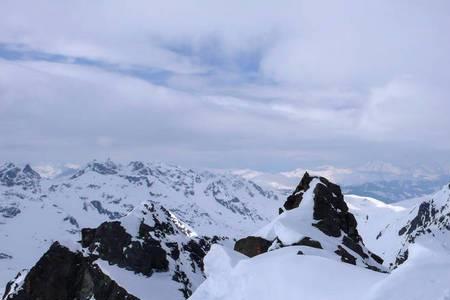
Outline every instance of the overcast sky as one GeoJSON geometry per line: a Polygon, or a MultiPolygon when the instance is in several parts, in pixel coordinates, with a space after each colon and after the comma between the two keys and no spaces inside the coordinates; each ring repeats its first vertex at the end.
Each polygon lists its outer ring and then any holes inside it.
{"type": "Polygon", "coordinates": [[[95,158],[99,159],[165,161],[190,166],[279,170],[325,165],[354,166],[370,161],[385,161],[406,166],[448,164],[450,155],[450,1],[179,1],[38,1],[2,0],[0,4],[0,161],[35,162],[82,162],[95,158]]]}

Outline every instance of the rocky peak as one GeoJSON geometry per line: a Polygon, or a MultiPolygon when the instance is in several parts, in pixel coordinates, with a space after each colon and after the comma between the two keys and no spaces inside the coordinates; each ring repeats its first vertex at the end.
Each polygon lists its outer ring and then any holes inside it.
{"type": "Polygon", "coordinates": [[[110,300],[121,299],[139,299],[142,295],[129,295],[127,285],[120,286],[106,274],[126,273],[129,278],[136,276],[136,280],[146,279],[143,290],[147,289],[145,298],[156,289],[168,290],[178,286],[178,300],[188,298],[196,287],[204,280],[203,259],[212,244],[219,242],[224,238],[214,237],[193,237],[189,228],[163,207],[151,202],[145,202],[119,221],[104,222],[96,228],[82,228],[81,233],[80,249],[70,250],[58,244],[54,244],[35,266],[28,273],[24,279],[21,275],[9,283],[3,300],[40,299],[44,300],[57,299],[61,300],[84,299],[110,300]]]}
{"type": "Polygon", "coordinates": [[[306,172],[293,192],[287,199],[280,211],[280,215],[273,221],[254,236],[247,237],[236,242],[235,250],[247,255],[252,256],[287,246],[301,246],[299,254],[310,253],[317,255],[323,255],[323,250],[337,255],[343,262],[362,266],[373,270],[384,271],[383,260],[366,248],[361,237],[358,232],[356,219],[349,211],[339,186],[322,177],[312,176],[306,172]]]}
{"type": "Polygon", "coordinates": [[[0,167],[0,184],[8,187],[17,186],[21,186],[25,190],[32,189],[30,190],[35,190],[39,188],[39,183],[41,176],[37,172],[33,170],[29,164],[28,164],[22,169],[14,164],[12,163],[8,163],[0,167]]]}
{"type": "Polygon", "coordinates": [[[41,177],[34,169],[33,170],[29,164],[28,164],[23,168],[22,172],[30,178],[40,179],[41,177]]]}
{"type": "Polygon", "coordinates": [[[421,203],[410,212],[410,217],[404,226],[398,231],[398,235],[403,238],[402,247],[399,251],[395,263],[392,265],[393,269],[397,267],[408,259],[409,253],[408,249],[410,244],[415,242],[418,237],[430,235],[434,237],[444,234],[447,234],[450,230],[450,184],[445,186],[438,192],[432,196],[430,200],[425,201],[421,203]]]}
{"type": "MultiPolygon", "coordinates": [[[[312,224],[326,234],[335,237],[340,237],[342,231],[346,234],[353,240],[358,243],[361,239],[356,228],[357,224],[354,216],[349,211],[340,187],[323,177],[311,176],[306,171],[300,182],[294,191],[287,199],[283,206],[284,210],[290,210],[299,207],[305,193],[311,188],[310,185],[315,178],[320,182],[314,187],[313,194],[313,219],[319,222],[312,224]]],[[[284,211],[280,210],[281,214],[284,211]]]]}
{"type": "Polygon", "coordinates": [[[132,168],[130,169],[134,172],[144,168],[145,166],[146,165],[142,162],[138,161],[133,161],[131,162],[130,162],[128,166],[132,168]]]}
{"type": "Polygon", "coordinates": [[[74,299],[85,300],[94,299],[103,300],[120,300],[124,299],[135,300],[139,299],[130,294],[113,280],[103,273],[97,265],[92,263],[92,258],[83,256],[81,252],[74,252],[56,242],[55,242],[36,264],[29,272],[23,271],[12,281],[7,285],[3,300],[26,300],[30,299],[51,300],[70,300],[74,299]]]}
{"type": "Polygon", "coordinates": [[[87,165],[72,176],[71,179],[75,179],[75,178],[79,177],[89,171],[95,172],[102,175],[113,175],[118,173],[120,166],[112,161],[112,160],[108,158],[105,162],[100,162],[96,160],[91,161],[87,165]]]}

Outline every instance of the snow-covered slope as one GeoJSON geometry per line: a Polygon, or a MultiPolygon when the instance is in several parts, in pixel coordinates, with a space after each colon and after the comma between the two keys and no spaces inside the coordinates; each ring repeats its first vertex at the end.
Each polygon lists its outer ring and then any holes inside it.
{"type": "Polygon", "coordinates": [[[289,300],[306,299],[310,300],[349,299],[359,300],[363,298],[372,283],[383,279],[386,275],[382,273],[376,272],[317,256],[297,255],[300,247],[293,246],[276,250],[251,258],[241,256],[237,257],[226,248],[219,246],[214,246],[205,258],[206,270],[208,279],[201,285],[190,299],[195,300],[232,300],[269,300],[278,299],[289,300]]]}
{"type": "Polygon", "coordinates": [[[441,190],[434,194],[390,204],[386,204],[376,199],[351,195],[347,195],[345,199],[348,204],[350,209],[357,219],[361,235],[362,235],[367,246],[383,257],[387,266],[393,268],[399,265],[407,258],[409,246],[418,238],[423,241],[432,239],[435,244],[446,245],[447,234],[450,229],[450,189],[447,184],[441,190]]]}
{"type": "Polygon", "coordinates": [[[199,235],[240,237],[259,228],[275,216],[279,203],[277,194],[262,188],[256,184],[239,176],[208,171],[197,171],[170,165],[134,162],[124,165],[120,165],[108,160],[104,162],[93,161],[77,171],[51,179],[43,178],[28,165],[22,168],[10,163],[0,166],[0,290],[20,270],[32,266],[54,241],[70,240],[74,241],[78,240],[81,228],[96,227],[103,222],[119,220],[128,214],[142,202],[149,201],[162,204],[182,222],[189,226],[199,235]]]}
{"type": "Polygon", "coordinates": [[[251,258],[246,257],[227,248],[216,244],[205,258],[205,268],[208,278],[196,291],[190,300],[271,300],[275,299],[292,300],[302,299],[315,300],[425,300],[445,300],[450,299],[450,291],[448,283],[450,276],[450,263],[448,250],[437,249],[435,245],[414,244],[411,250],[410,258],[400,267],[389,274],[376,272],[317,256],[297,255],[298,247],[289,247],[276,250],[251,258]]]}
{"type": "Polygon", "coordinates": [[[348,205],[349,209],[355,217],[358,223],[358,228],[360,233],[364,240],[365,245],[383,258],[387,266],[394,261],[401,246],[401,241],[398,235],[385,239],[380,239],[380,232],[390,228],[399,228],[403,223],[410,210],[417,204],[419,200],[412,201],[402,204],[402,202],[390,204],[371,198],[352,195],[346,195],[345,200],[348,205]]]}
{"type": "Polygon", "coordinates": [[[45,300],[56,299],[139,299],[143,300],[158,299],[182,300],[190,296],[192,292],[204,279],[203,268],[203,258],[213,242],[224,242],[220,237],[191,237],[192,231],[165,208],[153,203],[145,202],[119,221],[108,221],[95,228],[82,228],[80,244],[55,242],[46,253],[30,271],[23,271],[8,286],[3,299],[8,300],[41,299],[45,300]]]}
{"type": "MultiPolygon", "coordinates": [[[[388,260],[384,264],[386,268],[390,267],[390,273],[375,272],[362,267],[365,264],[344,264],[337,261],[329,250],[326,255],[314,249],[305,252],[305,247],[294,243],[287,247],[272,247],[250,258],[223,246],[215,245],[205,258],[205,267],[207,278],[190,299],[229,300],[315,299],[402,300],[421,300],[426,299],[439,300],[450,299],[449,279],[450,275],[450,228],[449,224],[450,186],[445,186],[441,191],[432,196],[410,200],[390,205],[371,198],[352,196],[344,197],[350,211],[358,221],[358,229],[365,246],[388,260]]],[[[312,206],[310,195],[306,189],[296,207],[283,213],[263,229],[261,236],[265,237],[282,236],[286,239],[296,240],[305,234],[315,234],[315,239],[320,239],[315,232],[305,232],[306,225],[316,221],[304,213],[316,206],[316,200],[312,206]],[[267,232],[278,232],[271,235],[267,232]]],[[[311,181],[311,185],[317,186],[318,182],[311,181]]],[[[289,205],[295,202],[287,200],[289,205]]]]}

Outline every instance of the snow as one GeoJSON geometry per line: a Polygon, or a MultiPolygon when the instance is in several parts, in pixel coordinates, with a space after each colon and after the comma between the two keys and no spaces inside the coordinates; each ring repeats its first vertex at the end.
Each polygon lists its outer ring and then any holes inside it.
{"type": "Polygon", "coordinates": [[[128,292],[142,300],[163,299],[178,299],[182,298],[179,289],[180,287],[178,283],[171,279],[172,274],[167,272],[163,273],[154,273],[151,277],[147,277],[140,274],[136,274],[121,268],[115,265],[109,265],[109,263],[98,258],[95,262],[105,274],[118,283],[118,285],[126,289],[128,292]]]}
{"type": "Polygon", "coordinates": [[[380,256],[384,259],[387,266],[394,261],[399,249],[401,248],[402,241],[398,236],[398,231],[404,224],[409,213],[412,208],[397,203],[387,204],[381,201],[368,197],[363,197],[352,195],[345,195],[345,199],[350,211],[356,218],[358,225],[358,230],[364,241],[368,249],[380,256]],[[379,237],[380,232],[384,235],[379,237]]]}
{"type": "MultiPolygon", "coordinates": [[[[282,299],[286,300],[309,299],[319,300],[340,299],[362,299],[374,282],[380,281],[387,275],[317,256],[297,255],[299,248],[294,246],[280,249],[263,254],[250,259],[241,259],[233,266],[225,267],[226,272],[218,272],[211,276],[201,285],[190,299],[195,300],[245,300],[266,300],[282,299]]],[[[226,263],[227,259],[223,257],[230,250],[224,250],[219,253],[223,256],[211,260],[215,262],[220,259],[226,263]]],[[[206,268],[210,268],[208,254],[206,262],[206,268]]],[[[218,251],[214,251],[211,255],[217,256],[218,251]]],[[[216,265],[213,269],[217,269],[216,265]]]]}
{"type": "MultiPolygon", "coordinates": [[[[409,247],[409,256],[408,260],[384,279],[376,283],[371,290],[371,295],[367,300],[396,300],[400,299],[417,300],[429,299],[446,300],[450,300],[450,254],[447,249],[442,249],[441,245],[430,240],[419,241],[409,247]]],[[[447,242],[450,237],[447,234],[447,242]]]]}
{"type": "MultiPolygon", "coordinates": [[[[375,272],[355,266],[334,261],[321,256],[295,255],[300,247],[288,247],[265,253],[253,258],[246,258],[236,257],[232,250],[218,246],[206,256],[205,262],[208,273],[208,279],[201,285],[190,299],[195,300],[235,300],[312,299],[317,300],[342,299],[375,300],[450,300],[450,255],[449,250],[430,240],[422,240],[410,247],[410,258],[402,265],[389,274],[375,272]]],[[[446,236],[448,242],[450,234],[446,236]]]]}
{"type": "Polygon", "coordinates": [[[5,299],[10,296],[16,295],[22,288],[26,278],[27,272],[26,270],[22,270],[11,283],[11,286],[9,291],[7,294],[3,295],[5,299]]]}
{"type": "Polygon", "coordinates": [[[292,210],[286,211],[282,214],[278,216],[270,223],[258,231],[254,235],[264,238],[271,241],[278,237],[283,244],[292,244],[297,242],[306,236],[312,237],[317,235],[319,233],[318,229],[312,227],[311,224],[316,222],[313,219],[313,192],[317,184],[321,184],[319,179],[315,177],[310,184],[310,188],[304,193],[303,198],[298,208],[292,210]],[[298,230],[302,228],[302,232],[298,230]]]}
{"type": "Polygon", "coordinates": [[[62,241],[71,249],[76,249],[80,236],[80,228],[94,228],[106,221],[123,220],[130,232],[137,232],[139,223],[137,218],[126,218],[136,207],[149,202],[161,204],[169,210],[173,220],[181,230],[190,236],[203,235],[214,235],[236,237],[245,236],[266,224],[275,217],[281,198],[276,192],[263,189],[254,183],[236,175],[202,170],[195,170],[159,163],[142,163],[141,168],[135,169],[140,163],[121,165],[108,161],[103,164],[106,168],[110,168],[114,174],[102,174],[95,170],[94,164],[103,163],[94,161],[79,169],[76,177],[70,172],[49,178],[29,179],[36,185],[36,191],[29,189],[25,190],[21,185],[5,186],[0,181],[0,209],[5,208],[20,210],[20,213],[12,217],[4,217],[0,212],[0,252],[13,258],[0,259],[0,290],[4,290],[6,283],[16,276],[20,270],[32,267],[54,241],[62,241]]]}

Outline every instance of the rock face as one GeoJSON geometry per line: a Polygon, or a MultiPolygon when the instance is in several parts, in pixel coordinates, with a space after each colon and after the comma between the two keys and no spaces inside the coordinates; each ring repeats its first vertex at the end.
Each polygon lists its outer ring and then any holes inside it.
{"type": "Polygon", "coordinates": [[[408,249],[410,244],[415,243],[417,238],[431,236],[435,239],[442,239],[445,244],[450,232],[450,185],[446,185],[429,200],[422,203],[411,211],[409,218],[404,226],[402,226],[398,232],[398,236],[402,238],[402,247],[398,253],[395,261],[391,267],[396,268],[407,260],[409,255],[408,249]]]}
{"type": "MultiPolygon", "coordinates": [[[[96,253],[99,258],[107,261],[118,266],[144,275],[149,276],[155,271],[167,271],[169,263],[166,252],[162,249],[160,241],[152,238],[148,235],[140,236],[141,241],[132,241],[132,236],[128,234],[118,221],[114,222],[105,222],[95,229],[82,229],[82,246],[88,248],[91,253],[96,253]]],[[[139,233],[144,233],[146,229],[140,228],[139,233]]],[[[145,227],[144,222],[138,226],[145,227]]]]}
{"type": "Polygon", "coordinates": [[[348,211],[348,207],[344,200],[343,195],[339,186],[329,181],[323,177],[315,177],[311,176],[306,172],[293,193],[287,199],[283,206],[287,211],[298,207],[302,200],[304,193],[310,188],[310,184],[314,178],[318,178],[321,184],[317,185],[314,190],[314,203],[313,218],[319,222],[312,224],[327,235],[335,237],[340,237],[342,231],[352,240],[357,243],[362,240],[361,239],[356,228],[357,224],[355,217],[348,211]]]}
{"type": "MultiPolygon", "coordinates": [[[[81,230],[80,250],[72,251],[57,243],[53,244],[49,250],[29,272],[26,276],[20,275],[8,284],[3,300],[39,299],[44,300],[94,299],[98,300],[139,299],[142,295],[132,295],[127,292],[129,282],[121,282],[122,286],[115,281],[114,275],[110,278],[105,274],[115,274],[119,272],[133,281],[147,278],[142,292],[146,298],[157,289],[175,290],[176,297],[170,299],[184,299],[189,297],[193,290],[204,280],[203,259],[212,243],[220,242],[224,238],[214,237],[190,237],[188,227],[177,219],[165,208],[150,202],[147,202],[120,221],[105,222],[96,228],[85,228],[81,230]],[[159,277],[153,281],[155,273],[164,274],[165,282],[159,277]]],[[[157,294],[156,298],[166,298],[165,294],[157,294]]]]}
{"type": "Polygon", "coordinates": [[[333,253],[343,262],[361,266],[378,271],[386,271],[382,265],[383,261],[380,257],[369,251],[365,246],[361,237],[358,232],[356,219],[349,211],[339,186],[322,177],[311,176],[306,172],[294,191],[287,199],[280,211],[280,215],[271,223],[258,232],[255,237],[247,237],[236,242],[235,250],[249,256],[253,256],[282,247],[293,246],[301,246],[299,254],[330,255],[323,252],[333,253]]]}
{"type": "Polygon", "coordinates": [[[92,299],[103,300],[118,300],[125,299],[136,300],[139,299],[129,293],[101,271],[98,266],[94,265],[89,257],[85,257],[79,252],[75,253],[55,242],[31,270],[25,275],[20,273],[15,281],[10,282],[6,288],[3,300],[30,300],[34,299],[45,300],[71,300],[75,299],[84,300],[92,299]]]}
{"type": "Polygon", "coordinates": [[[7,187],[19,186],[23,190],[31,190],[34,192],[38,192],[40,188],[39,183],[41,178],[39,174],[31,168],[28,164],[22,169],[18,167],[12,163],[8,163],[0,167],[0,185],[3,185],[7,187]]]}
{"type": "Polygon", "coordinates": [[[262,253],[263,253],[267,252],[272,243],[272,242],[259,237],[250,236],[239,240],[235,243],[234,250],[239,252],[249,257],[253,257],[262,253]]]}

